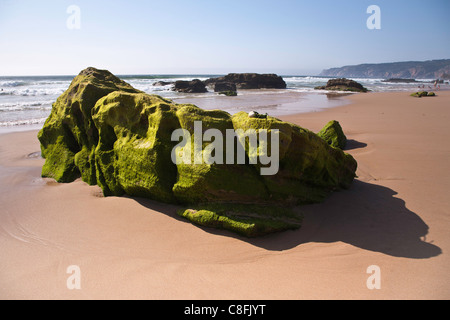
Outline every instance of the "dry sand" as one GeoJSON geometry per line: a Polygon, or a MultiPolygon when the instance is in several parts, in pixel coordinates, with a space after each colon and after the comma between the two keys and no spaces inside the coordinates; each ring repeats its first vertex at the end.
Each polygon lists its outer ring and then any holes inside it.
{"type": "Polygon", "coordinates": [[[227,232],[196,227],[175,216],[177,207],[140,199],[122,198],[103,198],[98,187],[90,187],[80,181],[70,184],[59,184],[39,178],[43,160],[32,153],[40,151],[35,131],[0,135],[0,298],[5,299],[449,299],[450,203],[450,92],[441,92],[437,98],[413,98],[404,93],[373,93],[350,96],[352,104],[320,112],[283,117],[306,128],[317,131],[332,119],[340,121],[350,140],[348,150],[359,162],[358,178],[350,190],[334,194],[325,203],[298,208],[305,214],[303,229],[252,240],[239,237],[227,232]],[[368,278],[367,267],[377,265],[381,270],[381,290],[368,290],[366,283],[368,278]],[[79,266],[81,271],[81,290],[69,290],[66,284],[69,276],[66,272],[70,265],[79,266]]]}

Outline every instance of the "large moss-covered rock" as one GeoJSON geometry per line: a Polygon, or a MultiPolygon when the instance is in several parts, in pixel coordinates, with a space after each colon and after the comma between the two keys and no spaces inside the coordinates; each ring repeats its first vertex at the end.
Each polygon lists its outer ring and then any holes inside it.
{"type": "Polygon", "coordinates": [[[350,155],[329,146],[327,142],[310,131],[272,117],[254,118],[243,112],[233,115],[218,110],[206,111],[192,105],[180,105],[166,99],[138,91],[108,72],[90,68],[83,71],[73,81],[70,87],[55,103],[51,114],[39,135],[43,156],[47,158],[41,175],[51,177],[60,182],[70,182],[80,177],[89,184],[98,184],[106,196],[117,196],[126,195],[148,198],[164,202],[185,205],[186,209],[180,211],[180,215],[199,225],[228,229],[247,236],[255,236],[300,227],[301,218],[289,209],[298,204],[321,202],[333,191],[349,187],[355,176],[357,163],[350,155]],[[273,155],[272,141],[279,141],[279,162],[273,175],[261,175],[261,171],[273,165],[261,162],[261,155],[273,155]],[[229,133],[265,130],[269,139],[265,143],[259,135],[255,150],[250,147],[250,140],[229,133]],[[173,138],[172,134],[179,129],[184,129],[183,143],[173,138]],[[173,161],[173,155],[186,156],[193,161],[173,161]],[[227,152],[221,156],[211,146],[220,147],[227,152]],[[239,145],[244,156],[243,163],[238,162],[239,145]],[[215,136],[203,137],[212,128],[215,136]],[[195,162],[196,156],[205,161],[195,162]],[[234,151],[230,150],[230,138],[234,151]],[[224,138],[218,140],[217,135],[224,138]],[[256,158],[256,162],[249,161],[256,158]]]}

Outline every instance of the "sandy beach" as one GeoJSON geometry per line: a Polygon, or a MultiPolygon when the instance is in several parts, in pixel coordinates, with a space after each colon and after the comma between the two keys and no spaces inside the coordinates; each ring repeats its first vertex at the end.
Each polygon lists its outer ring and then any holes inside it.
{"type": "Polygon", "coordinates": [[[450,199],[447,194],[450,189],[450,91],[441,91],[436,98],[412,98],[407,92],[358,94],[347,97],[351,104],[323,111],[280,117],[317,133],[329,120],[339,120],[349,140],[348,151],[359,162],[358,177],[351,189],[333,194],[325,203],[298,207],[305,217],[302,229],[250,240],[228,232],[196,227],[176,215],[177,207],[142,199],[109,197],[104,198],[99,187],[91,187],[79,180],[70,184],[60,184],[39,177],[44,160],[39,157],[40,149],[36,131],[4,134],[0,136],[0,299],[289,299],[450,299],[450,278],[448,274],[450,243],[450,199]],[[371,290],[367,288],[368,266],[380,266],[381,274],[381,290],[371,290]],[[79,266],[81,274],[81,290],[67,289],[67,267],[79,266]]]}

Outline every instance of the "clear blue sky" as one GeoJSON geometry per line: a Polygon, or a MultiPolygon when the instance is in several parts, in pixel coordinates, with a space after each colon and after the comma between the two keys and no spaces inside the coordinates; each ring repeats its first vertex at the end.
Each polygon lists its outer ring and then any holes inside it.
{"type": "Polygon", "coordinates": [[[354,64],[450,58],[450,0],[316,0],[312,1],[292,0],[207,0],[141,0],[69,0],[0,0],[0,75],[24,75],[75,74],[89,66],[107,69],[117,74],[151,74],[172,73],[219,74],[231,72],[272,72],[282,74],[316,74],[325,68],[354,64]],[[369,5],[378,5],[381,9],[381,30],[369,30],[365,24],[370,15],[366,11],[369,5]],[[69,5],[77,5],[81,11],[81,30],[69,30],[65,24],[70,15],[66,12],[69,5]]]}

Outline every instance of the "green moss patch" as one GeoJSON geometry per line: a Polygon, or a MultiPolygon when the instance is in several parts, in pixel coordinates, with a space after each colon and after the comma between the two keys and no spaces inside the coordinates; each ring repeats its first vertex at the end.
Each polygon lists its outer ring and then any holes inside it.
{"type": "Polygon", "coordinates": [[[179,211],[178,215],[185,218],[193,223],[201,226],[227,230],[231,231],[246,237],[256,237],[287,230],[295,230],[301,228],[302,216],[293,212],[291,209],[280,207],[249,205],[221,204],[211,204],[196,207],[195,209],[184,209],[179,211]]]}
{"type": "Polygon", "coordinates": [[[329,145],[335,148],[344,149],[345,149],[347,143],[347,139],[339,122],[334,120],[329,122],[318,134],[318,136],[325,140],[329,145]]]}
{"type": "Polygon", "coordinates": [[[425,97],[433,97],[437,95],[433,92],[421,91],[419,92],[417,92],[410,95],[413,97],[420,97],[418,98],[425,97]]]}
{"type": "Polygon", "coordinates": [[[235,91],[223,91],[218,93],[221,95],[223,95],[233,97],[231,96],[236,96],[239,94],[235,91]]]}

